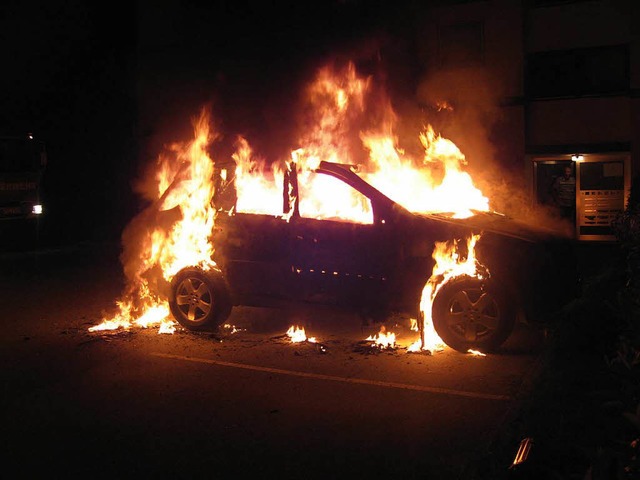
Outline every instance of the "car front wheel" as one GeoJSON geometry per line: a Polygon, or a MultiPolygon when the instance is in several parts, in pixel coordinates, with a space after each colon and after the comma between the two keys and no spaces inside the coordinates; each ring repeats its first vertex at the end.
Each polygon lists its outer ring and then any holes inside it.
{"type": "Polygon", "coordinates": [[[498,348],[509,336],[514,328],[515,320],[514,308],[502,288],[490,279],[485,280],[464,276],[452,280],[442,286],[433,303],[432,315],[435,330],[445,343],[456,350],[466,352],[470,349],[476,349],[486,353],[498,348]]]}
{"type": "Polygon", "coordinates": [[[169,301],[170,309],[175,319],[184,327],[191,330],[206,330],[216,327],[229,317],[231,309],[231,302],[228,288],[220,272],[215,270],[205,271],[196,267],[189,267],[180,271],[171,282],[171,293],[169,301]]]}

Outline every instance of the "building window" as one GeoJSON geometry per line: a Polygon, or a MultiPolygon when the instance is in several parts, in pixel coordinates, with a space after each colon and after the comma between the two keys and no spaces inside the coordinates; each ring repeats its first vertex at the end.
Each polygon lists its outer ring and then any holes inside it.
{"type": "Polygon", "coordinates": [[[602,47],[557,51],[542,52],[529,54],[527,58],[527,69],[526,86],[528,96],[532,98],[545,98],[591,96],[624,93],[628,92],[630,83],[629,78],[629,52],[628,45],[602,47]]]}
{"type": "Polygon", "coordinates": [[[444,26],[439,27],[439,44],[440,62],[442,66],[452,66],[450,67],[475,65],[483,62],[483,27],[482,23],[469,23],[444,26]]]}

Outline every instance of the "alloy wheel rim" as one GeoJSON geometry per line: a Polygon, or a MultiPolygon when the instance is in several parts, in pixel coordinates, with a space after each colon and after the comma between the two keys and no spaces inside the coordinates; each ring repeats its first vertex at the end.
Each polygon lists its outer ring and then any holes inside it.
{"type": "Polygon", "coordinates": [[[207,283],[195,277],[188,277],[181,281],[176,290],[176,304],[184,319],[190,322],[197,323],[203,320],[210,313],[213,303],[213,297],[212,292],[207,283]]]}
{"type": "Polygon", "coordinates": [[[493,335],[498,328],[500,319],[500,310],[494,295],[487,291],[479,289],[464,289],[455,293],[450,300],[446,318],[447,326],[452,333],[464,341],[472,343],[485,340],[493,335]]]}

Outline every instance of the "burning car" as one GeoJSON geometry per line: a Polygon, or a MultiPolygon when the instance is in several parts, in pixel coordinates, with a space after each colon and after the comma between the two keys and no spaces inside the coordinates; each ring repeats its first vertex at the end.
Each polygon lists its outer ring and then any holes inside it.
{"type": "Polygon", "coordinates": [[[194,119],[194,140],[174,143],[159,155],[141,190],[150,204],[124,229],[122,259],[127,286],[116,312],[91,331],[160,324],[159,333],[175,331],[174,317],[185,329],[201,330],[214,328],[226,319],[234,305],[277,306],[293,302],[334,305],[351,310],[368,319],[383,320],[393,311],[409,316],[419,328],[420,340],[416,349],[432,351],[444,342],[460,351],[497,349],[510,334],[517,319],[542,319],[574,292],[575,278],[570,245],[551,232],[529,226],[492,211],[488,197],[473,183],[465,156],[453,142],[439,135],[430,124],[415,125],[399,136],[398,116],[382,90],[376,88],[371,77],[360,76],[353,62],[343,67],[322,67],[304,93],[302,122],[296,123],[295,147],[267,159],[257,155],[243,136],[236,137],[235,151],[230,157],[217,149],[222,134],[215,130],[207,109],[194,119]],[[420,128],[416,141],[414,126],[420,128]]]}
{"type": "MultiPolygon", "coordinates": [[[[211,329],[225,321],[234,306],[278,306],[291,302],[334,305],[352,310],[363,316],[381,320],[394,311],[416,318],[430,315],[437,333],[448,346],[460,351],[474,350],[493,351],[508,338],[517,319],[541,319],[567,299],[576,281],[570,245],[547,231],[533,228],[499,214],[490,212],[476,212],[468,218],[458,219],[448,213],[420,214],[411,212],[382,193],[358,175],[356,166],[322,161],[314,171],[314,175],[331,177],[357,193],[370,207],[371,216],[368,221],[349,221],[328,216],[321,218],[306,217],[299,209],[302,198],[296,165],[291,163],[284,177],[282,195],[282,215],[275,215],[236,212],[236,195],[218,196],[219,207],[211,242],[216,248],[213,258],[217,266],[207,270],[195,265],[186,266],[176,273],[170,284],[169,305],[174,318],[183,326],[192,330],[211,329]],[[461,245],[454,255],[466,258],[474,255],[480,262],[473,272],[450,276],[431,293],[432,311],[426,313],[421,305],[426,283],[434,271],[434,247],[451,239],[473,239],[468,246],[461,245]]],[[[331,187],[324,190],[327,197],[335,195],[331,187]]]]}

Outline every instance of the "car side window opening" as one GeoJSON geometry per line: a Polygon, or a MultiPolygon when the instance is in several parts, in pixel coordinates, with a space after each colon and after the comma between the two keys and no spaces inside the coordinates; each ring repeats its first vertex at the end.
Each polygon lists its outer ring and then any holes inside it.
{"type": "Polygon", "coordinates": [[[299,208],[301,217],[308,218],[322,219],[364,224],[374,224],[373,210],[370,199],[339,179],[327,175],[310,172],[299,174],[299,208]]]}
{"type": "Polygon", "coordinates": [[[214,195],[212,202],[216,209],[231,215],[237,213],[251,213],[290,217],[291,215],[311,219],[331,220],[348,223],[371,225],[375,223],[375,216],[371,200],[365,195],[343,181],[330,175],[307,171],[287,171],[283,179],[271,178],[267,176],[253,175],[246,176],[241,184],[233,173],[234,169],[225,165],[217,167],[214,177],[214,195]]]}

